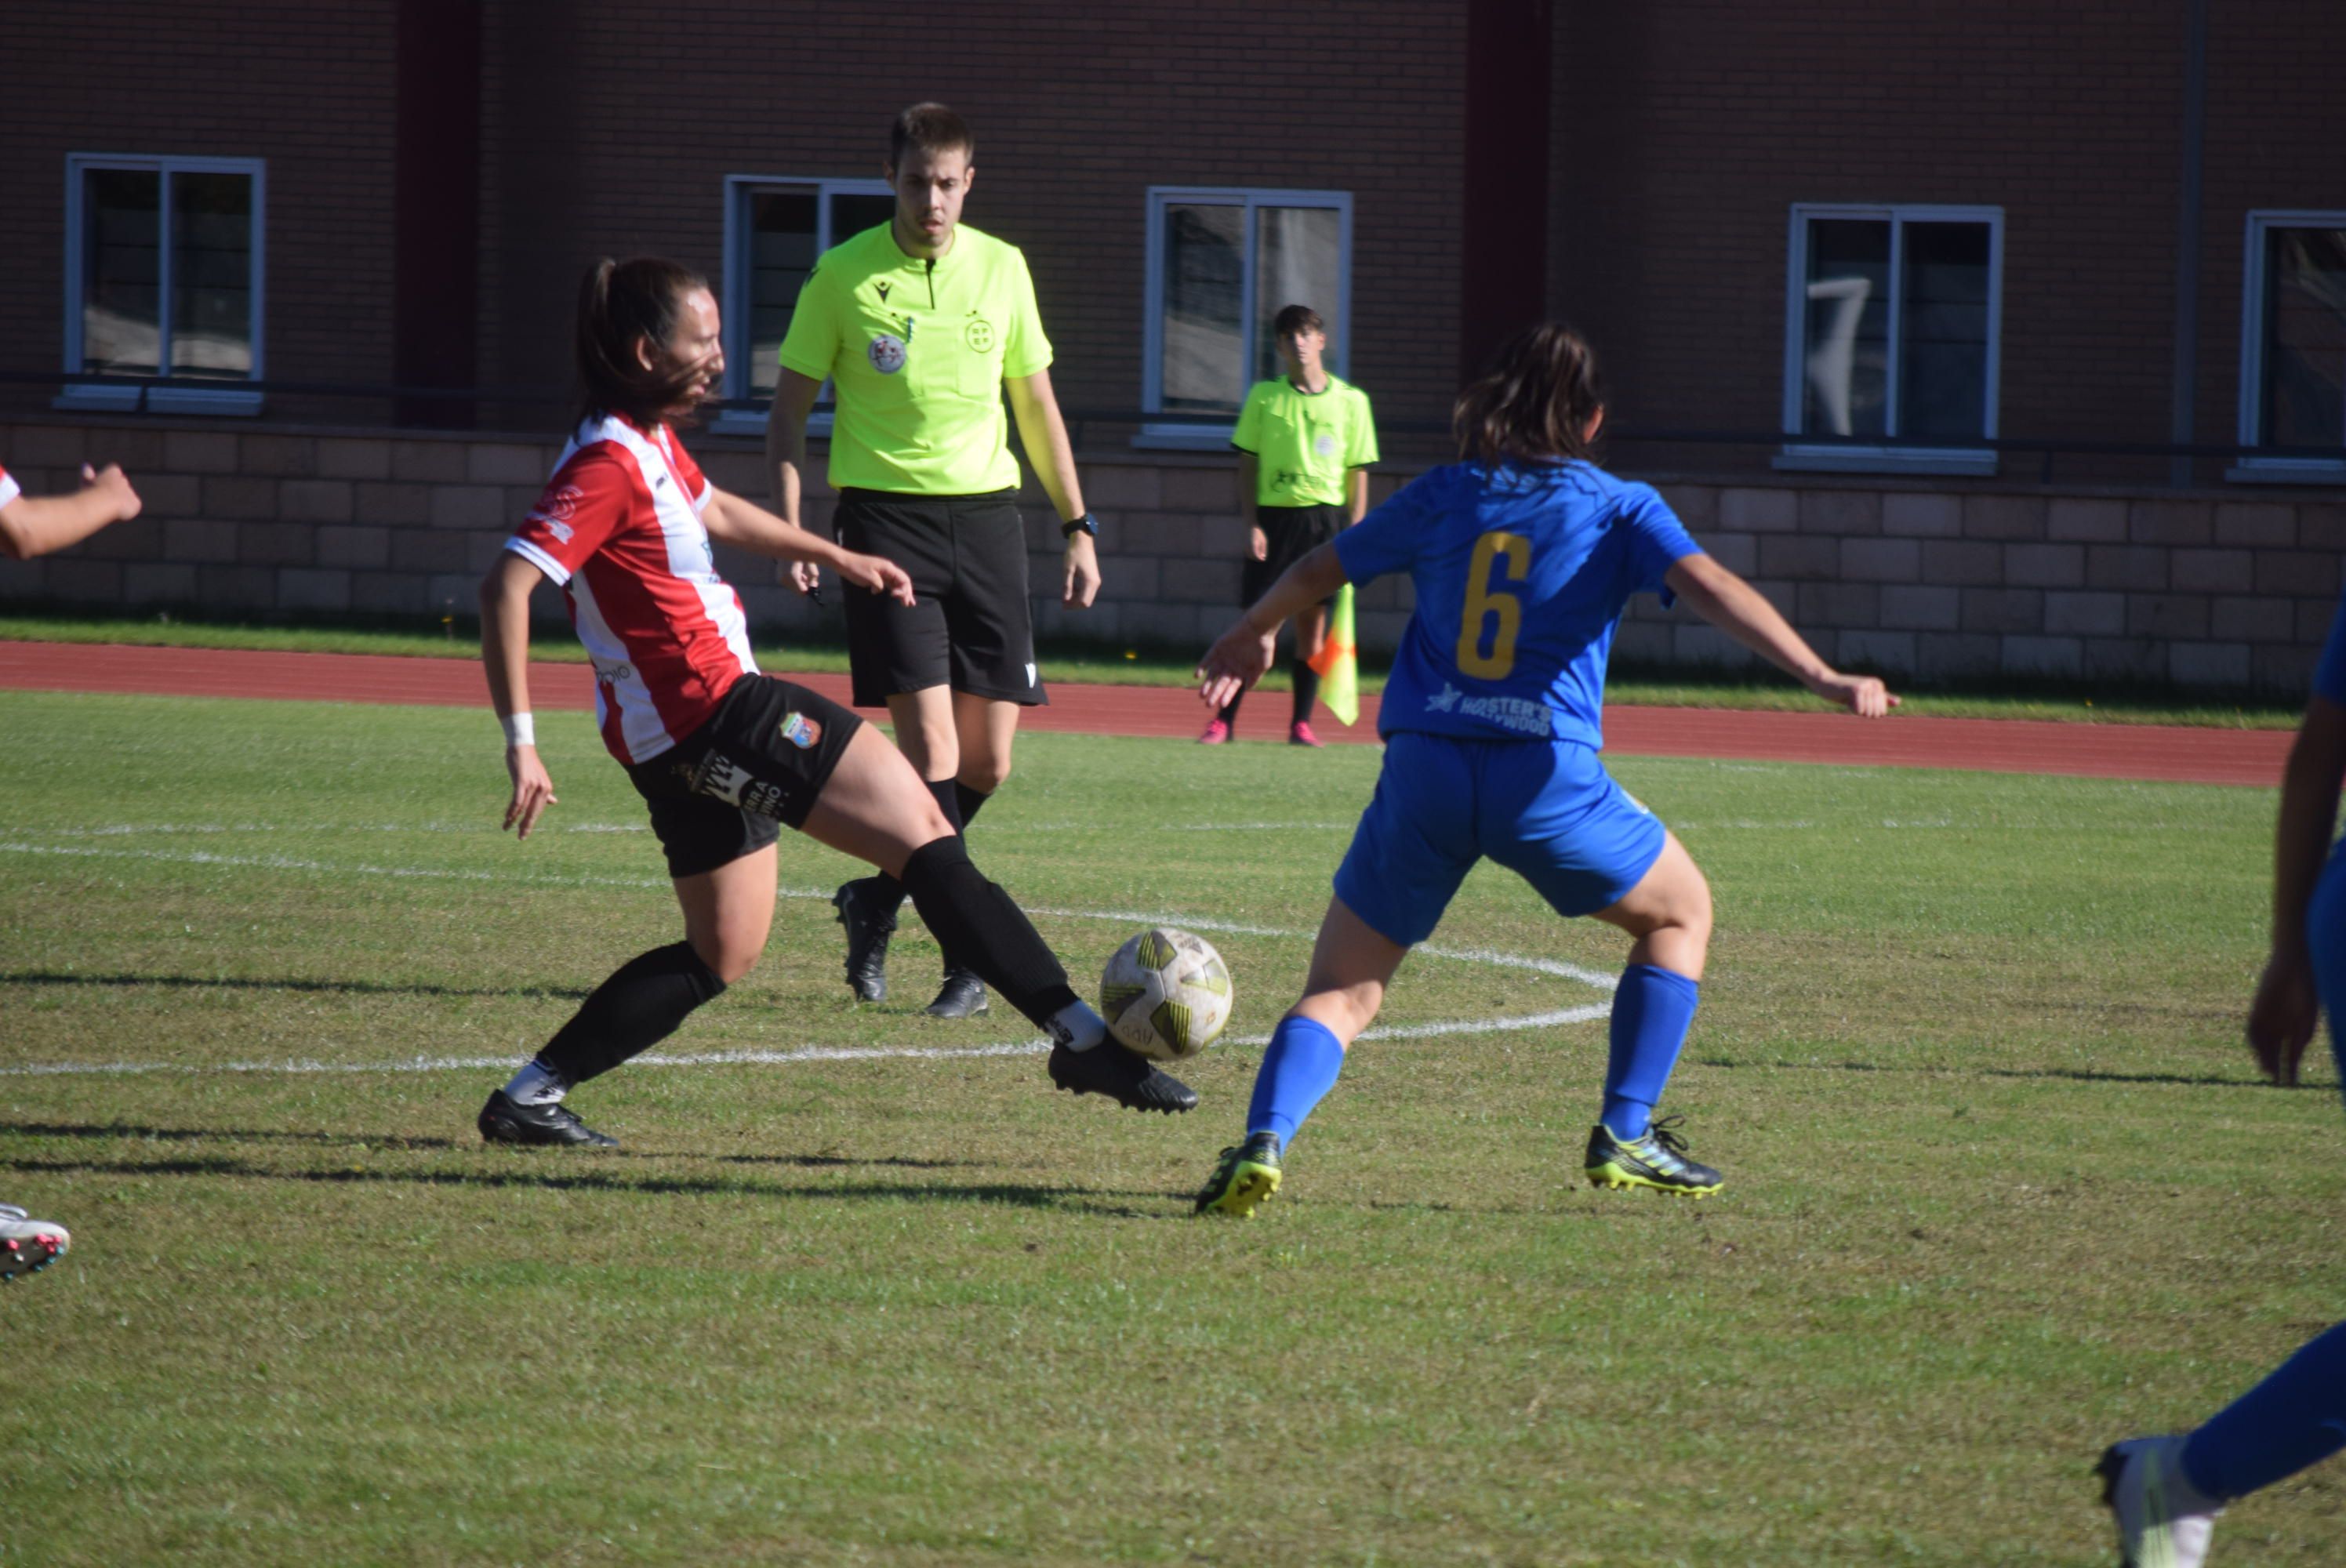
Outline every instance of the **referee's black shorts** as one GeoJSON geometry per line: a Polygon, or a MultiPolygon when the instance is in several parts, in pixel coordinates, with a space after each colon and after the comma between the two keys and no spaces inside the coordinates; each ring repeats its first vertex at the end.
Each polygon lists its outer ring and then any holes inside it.
{"type": "Polygon", "coordinates": [[[1267,537],[1267,557],[1258,562],[1250,555],[1243,563],[1240,600],[1241,607],[1254,606],[1288,568],[1316,546],[1330,542],[1346,525],[1347,509],[1337,505],[1321,504],[1297,507],[1257,506],[1257,517],[1267,537]]]}
{"type": "Polygon", "coordinates": [[[910,608],[885,596],[850,591],[845,599],[853,703],[861,707],[883,707],[889,696],[940,687],[1031,707],[1048,703],[1035,661],[1025,535],[1012,490],[975,495],[932,496],[845,489],[834,514],[835,535],[845,549],[887,557],[912,577],[916,601],[910,608]]]}
{"type": "Polygon", "coordinates": [[[778,841],[780,825],[799,830],[863,721],[852,712],[811,690],[775,677],[745,675],[731,686],[709,720],[668,752],[627,768],[631,780],[647,803],[673,879],[710,871],[778,841]]]}

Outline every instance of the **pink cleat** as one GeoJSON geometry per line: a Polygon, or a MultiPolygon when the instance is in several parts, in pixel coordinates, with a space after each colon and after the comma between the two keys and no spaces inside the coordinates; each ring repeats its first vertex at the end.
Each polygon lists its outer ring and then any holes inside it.
{"type": "Polygon", "coordinates": [[[1198,739],[1200,745],[1220,745],[1230,741],[1232,732],[1230,725],[1219,717],[1211,719],[1198,739]]]}
{"type": "Polygon", "coordinates": [[[1325,744],[1315,734],[1309,721],[1298,720],[1290,725],[1290,745],[1311,748],[1322,748],[1325,744]]]}

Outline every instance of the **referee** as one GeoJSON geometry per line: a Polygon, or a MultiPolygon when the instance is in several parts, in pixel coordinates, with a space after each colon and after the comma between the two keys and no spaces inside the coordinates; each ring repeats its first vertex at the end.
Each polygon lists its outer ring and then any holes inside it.
{"type": "MultiPolygon", "coordinates": [[[[892,219],[828,250],[807,279],[779,352],[780,369],[765,438],[781,516],[799,521],[807,416],[826,377],[837,397],[828,475],[840,495],[833,526],[845,548],[893,560],[911,575],[917,598],[911,607],[863,593],[845,596],[853,703],[889,708],[897,741],[952,823],[964,829],[1008,775],[1020,708],[1047,702],[1035,663],[1024,527],[1015,501],[1020,470],[1008,450],[1003,392],[1006,388],[1024,448],[1058,515],[1065,542],[1064,604],[1088,608],[1100,587],[1095,535],[1047,371],[1052,360],[1025,259],[1016,248],[958,222],[974,175],[974,137],[961,117],[943,103],[920,103],[895,117],[885,171],[897,203],[892,219]]],[[[833,901],[847,934],[847,980],[862,1001],[885,998],[884,958],[905,889],[883,874],[842,884],[833,901]]],[[[948,951],[944,984],[929,1013],[961,1018],[987,1010],[980,979],[948,951]]],[[[792,579],[803,592],[815,585],[812,567],[795,567],[792,579]]]]}
{"type": "MultiPolygon", "coordinates": [[[[1367,467],[1379,458],[1369,398],[1363,392],[1327,372],[1321,362],[1327,338],[1322,319],[1307,305],[1289,303],[1273,319],[1274,340],[1285,373],[1250,388],[1232,436],[1239,454],[1238,480],[1240,511],[1250,529],[1249,557],[1242,566],[1241,607],[1254,605],[1294,562],[1364,516],[1367,507],[1367,467]]],[[[1319,688],[1319,674],[1308,663],[1321,653],[1328,625],[1328,604],[1321,601],[1299,613],[1292,620],[1290,745],[1321,746],[1310,722],[1319,688]]],[[[1199,738],[1202,744],[1219,745],[1233,738],[1241,693],[1219,710],[1199,738]]]]}

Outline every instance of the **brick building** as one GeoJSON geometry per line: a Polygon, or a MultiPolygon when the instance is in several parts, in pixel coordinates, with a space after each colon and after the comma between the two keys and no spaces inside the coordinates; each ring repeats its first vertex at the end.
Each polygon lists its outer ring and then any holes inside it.
{"type": "MultiPolygon", "coordinates": [[[[9,8],[0,191],[12,240],[0,305],[0,455],[37,484],[62,484],[82,454],[139,459],[156,514],[63,559],[0,572],[0,597],[413,612],[461,602],[562,427],[571,288],[589,257],[658,249],[706,270],[722,290],[739,407],[695,443],[753,494],[759,379],[813,250],[876,218],[887,116],[918,97],[954,101],[981,139],[968,221],[1025,247],[1058,356],[1053,373],[1110,523],[1108,604],[1072,629],[1119,639],[1192,640],[1226,613],[1237,575],[1219,421],[1265,361],[1260,323],[1299,292],[1332,318],[1336,367],[1375,394],[1394,483],[1433,456],[1459,371],[1514,322],[1551,312],[1582,322],[1606,357],[1615,396],[1615,466],[1671,484],[1703,535],[1844,657],[1927,675],[2021,671],[2290,685],[2335,590],[2346,423],[2346,14],[2331,0],[1942,4],[1347,0],[1320,5],[970,3],[869,12],[723,0],[657,21],[604,0],[388,0],[353,5],[38,2],[9,8]]],[[[1634,625],[1623,646],[1650,659],[1718,657],[1699,629],[1657,618],[1634,625]]],[[[738,563],[755,612],[788,629],[810,613],[738,563]]],[[[1388,592],[1366,630],[1392,636],[1406,601],[1388,592]]]]}

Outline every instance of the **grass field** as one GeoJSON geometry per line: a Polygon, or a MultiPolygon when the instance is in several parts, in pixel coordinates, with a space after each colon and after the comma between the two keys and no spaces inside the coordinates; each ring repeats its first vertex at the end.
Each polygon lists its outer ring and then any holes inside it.
{"type": "MultiPolygon", "coordinates": [[[[769,960],[663,1048],[573,1102],[627,1145],[612,1155],[483,1149],[470,1125],[482,1097],[618,962],[678,931],[641,809],[580,715],[541,716],[561,804],[527,845],[494,831],[505,783],[482,712],[0,694],[0,1196],[70,1225],[77,1245],[57,1268],[0,1291],[7,1563],[383,1563],[2083,1564],[2112,1561],[2087,1467],[2111,1437],[2188,1424],[2339,1315],[2340,1114],[2327,1059],[2303,1092],[2262,1087],[2235,1041],[2260,940],[2273,797],[2262,790],[1632,759],[1617,774],[1672,822],[1711,875],[1721,919],[1703,1011],[1668,1105],[1729,1186],[1705,1204],[1590,1191],[1576,1168],[1604,1065],[1602,1003],[1621,939],[1587,922],[1561,927],[1504,875],[1478,871],[1339,1085],[1294,1148],[1281,1196],[1248,1225],[1193,1220],[1188,1196],[1240,1125],[1257,1045],[1291,993],[1376,754],[1034,736],[972,847],[1083,972],[1148,913],[1209,928],[1239,977],[1233,1034],[1188,1073],[1206,1105],[1171,1122],[1054,1095],[1018,1019],[924,1019],[937,954],[908,921],[886,1007],[850,1003],[824,895],[850,867],[792,837],[769,960]]],[[[2328,1564],[2346,1533],[2346,1473],[2327,1466],[2235,1509],[2218,1532],[2221,1563],[2328,1564]]]]}

